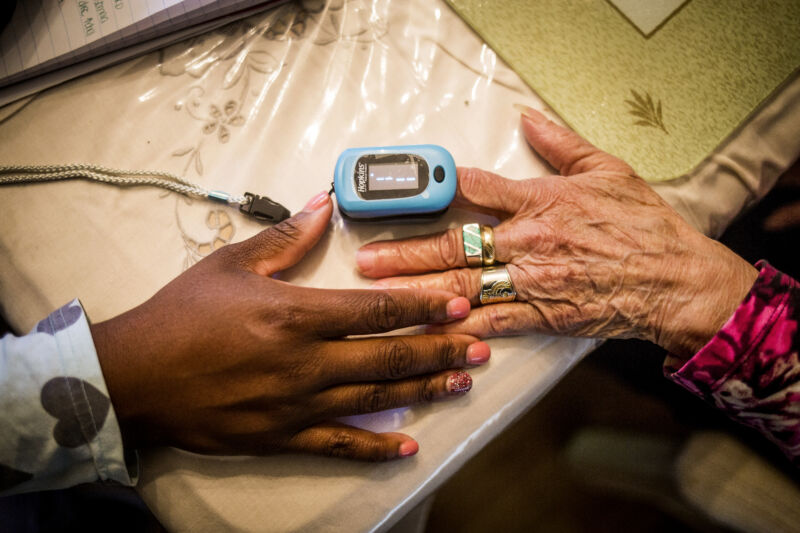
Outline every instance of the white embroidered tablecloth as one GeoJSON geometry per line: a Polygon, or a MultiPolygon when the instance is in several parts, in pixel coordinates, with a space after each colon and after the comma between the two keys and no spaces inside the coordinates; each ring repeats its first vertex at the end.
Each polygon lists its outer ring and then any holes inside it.
{"type": "MultiPolygon", "coordinates": [[[[348,146],[436,143],[448,147],[459,164],[486,168],[515,179],[546,174],[549,168],[529,150],[519,129],[515,102],[543,108],[543,104],[441,0],[297,2],[66,84],[0,110],[0,164],[56,164],[83,162],[118,168],[168,170],[212,189],[267,194],[296,211],[315,193],[329,188],[336,156],[348,146]]],[[[533,336],[492,340],[493,360],[473,373],[475,389],[463,399],[358,418],[357,423],[370,428],[403,430],[420,441],[421,451],[414,459],[375,465],[312,457],[208,458],[169,449],[144,452],[139,492],[162,523],[174,531],[259,530],[355,531],[386,528],[424,498],[551,387],[596,344],[590,340],[533,336]]],[[[92,320],[100,322],[142,302],[188,266],[226,243],[242,240],[263,228],[230,209],[150,188],[127,189],[76,181],[52,184],[6,187],[0,190],[0,299],[3,315],[21,332],[64,302],[79,296],[92,320]]],[[[792,82],[690,176],[655,187],[685,216],[707,234],[718,234],[743,207],[763,194],[798,155],[800,84],[792,82]]],[[[331,287],[362,287],[369,284],[354,271],[354,252],[365,241],[429,232],[476,219],[467,212],[452,210],[440,221],[425,225],[353,225],[335,215],[328,234],[302,264],[285,277],[298,284],[331,287]]]]}

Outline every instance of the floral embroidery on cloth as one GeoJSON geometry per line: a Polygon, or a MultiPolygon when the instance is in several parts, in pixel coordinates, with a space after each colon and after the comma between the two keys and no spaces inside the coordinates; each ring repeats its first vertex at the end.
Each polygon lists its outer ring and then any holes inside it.
{"type": "Polygon", "coordinates": [[[800,364],[798,357],[800,342],[798,327],[800,320],[800,283],[775,269],[763,260],[755,265],[760,269],[758,278],[740,306],[713,339],[679,369],[679,360],[668,357],[664,365],[665,375],[721,410],[734,420],[756,429],[781,448],[795,465],[800,466],[800,364]]]}

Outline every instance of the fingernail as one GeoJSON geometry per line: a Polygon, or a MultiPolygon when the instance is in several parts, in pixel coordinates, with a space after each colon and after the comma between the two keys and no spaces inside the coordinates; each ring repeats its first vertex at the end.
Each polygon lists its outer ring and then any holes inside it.
{"type": "Polygon", "coordinates": [[[389,284],[383,281],[379,281],[375,282],[370,285],[370,289],[386,289],[391,288],[389,284]]]}
{"type": "Polygon", "coordinates": [[[373,250],[368,248],[363,250],[363,248],[357,251],[356,257],[356,261],[358,268],[361,272],[365,272],[369,270],[374,266],[377,257],[377,253],[373,250]]]}
{"type": "Polygon", "coordinates": [[[449,301],[446,307],[447,317],[452,320],[464,318],[470,313],[470,303],[468,299],[464,297],[458,297],[449,301]]]}
{"type": "Polygon", "coordinates": [[[419,447],[418,442],[411,440],[401,443],[398,450],[401,457],[406,457],[415,455],[419,451],[419,447]]]}
{"type": "Polygon", "coordinates": [[[447,391],[451,394],[459,394],[468,392],[472,387],[472,378],[467,372],[459,371],[448,377],[446,385],[447,391]]]}
{"type": "Polygon", "coordinates": [[[473,365],[483,364],[489,360],[491,353],[490,346],[486,343],[481,341],[472,344],[467,348],[466,355],[467,363],[473,365]]]}
{"type": "Polygon", "coordinates": [[[309,200],[307,204],[304,206],[303,211],[309,212],[314,211],[326,205],[329,200],[329,196],[327,191],[322,191],[309,200]]]}
{"type": "Polygon", "coordinates": [[[512,105],[514,109],[515,109],[522,114],[522,115],[535,121],[539,121],[545,118],[544,115],[532,108],[523,104],[516,103],[512,105]]]}

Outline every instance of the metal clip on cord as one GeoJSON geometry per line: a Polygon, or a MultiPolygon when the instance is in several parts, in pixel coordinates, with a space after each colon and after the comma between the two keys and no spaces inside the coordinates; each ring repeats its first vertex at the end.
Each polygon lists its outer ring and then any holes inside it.
{"type": "Polygon", "coordinates": [[[73,179],[85,179],[120,186],[129,186],[142,185],[158,187],[189,196],[193,196],[239,206],[240,212],[262,221],[276,223],[290,217],[290,210],[268,198],[247,192],[242,196],[234,196],[222,191],[211,191],[173,174],[160,171],[133,171],[113,169],[95,165],[73,164],[64,166],[41,165],[0,166],[0,185],[22,184],[73,179]]]}

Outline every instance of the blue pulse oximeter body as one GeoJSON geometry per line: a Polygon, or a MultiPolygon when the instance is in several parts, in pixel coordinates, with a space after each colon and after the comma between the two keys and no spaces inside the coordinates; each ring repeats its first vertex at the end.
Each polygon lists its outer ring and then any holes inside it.
{"type": "Polygon", "coordinates": [[[412,145],[406,146],[352,148],[346,150],[339,156],[334,172],[334,187],[340,212],[347,218],[366,221],[405,218],[414,218],[438,216],[446,211],[455,196],[457,179],[455,162],[448,151],[438,145],[412,145]]]}

